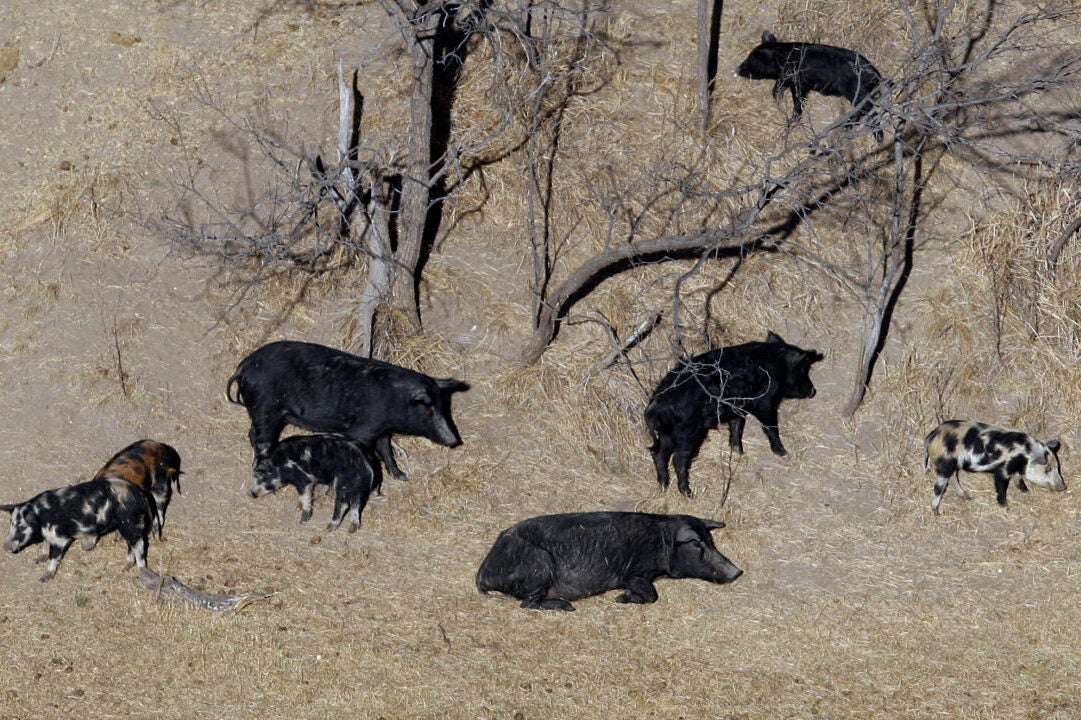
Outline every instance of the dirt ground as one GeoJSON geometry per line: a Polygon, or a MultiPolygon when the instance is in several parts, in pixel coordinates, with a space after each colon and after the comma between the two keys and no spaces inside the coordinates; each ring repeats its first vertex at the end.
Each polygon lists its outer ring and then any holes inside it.
{"type": "MultiPolygon", "coordinates": [[[[493,169],[491,210],[458,221],[427,268],[424,338],[402,339],[392,359],[430,373],[468,380],[474,388],[455,399],[455,417],[466,443],[453,451],[410,437],[397,439],[410,482],[387,481],[356,534],[323,531],[331,500],[317,496],[314,521],[300,526],[292,492],[251,500],[247,414],[225,399],[224,384],[242,356],[270,339],[291,338],[342,345],[359,278],[312,282],[276,276],[243,294],[243,273],[222,270],[214,257],[183,251],[154,229],[186,169],[183,152],[226,202],[267,180],[249,172],[227,118],[254,116],[296,148],[331,150],[338,125],[334,66],[394,48],[394,35],[379,4],[151,2],[142,5],[98,0],[7,0],[0,13],[0,267],[0,502],[22,501],[42,490],[87,479],[114,451],[143,436],[171,443],[181,453],[185,475],[149,564],[202,591],[274,593],[236,614],[218,614],[161,601],[120,571],[124,547],[107,538],[91,553],[72,547],[53,582],[39,584],[35,550],[0,557],[0,720],[40,718],[948,718],[1081,718],[1081,687],[1071,672],[1081,658],[1081,508],[1076,493],[1011,492],[1008,511],[996,506],[989,478],[970,477],[971,501],[947,494],[939,518],[930,514],[931,480],[922,469],[922,439],[944,412],[1014,426],[1063,441],[1063,475],[1073,483],[1081,393],[1073,357],[1047,362],[1037,348],[1008,345],[1006,362],[993,366],[984,272],[979,267],[944,275],[918,263],[864,410],[842,418],[856,362],[860,317],[855,304],[799,279],[805,271],[784,258],[756,261],[731,287],[720,318],[728,342],[761,339],[768,329],[827,356],[813,371],[818,397],[782,405],[781,432],[790,455],[776,459],[755,423],[748,423],[743,458],[729,458],[723,437],[712,437],[691,471],[697,499],[657,491],[641,418],[645,397],[626,370],[593,367],[610,350],[595,323],[568,323],[539,365],[522,367],[507,358],[529,338],[529,301],[516,198],[493,169]],[[576,602],[575,613],[534,612],[476,593],[473,574],[499,530],[533,514],[598,509],[686,512],[727,522],[714,539],[746,574],[730,586],[660,580],[656,605],[622,606],[609,594],[576,602]],[[971,321],[960,328],[942,308],[960,309],[971,321]]],[[[694,7],[651,2],[617,9],[611,30],[633,40],[587,129],[567,136],[568,153],[589,151],[590,135],[612,133],[616,113],[672,127],[693,97],[694,7]]],[[[765,86],[721,75],[722,125],[747,142],[779,133],[784,119],[765,86]]],[[[725,8],[721,67],[733,67],[790,3],[725,8]]],[[[617,281],[580,313],[605,310],[622,296],[617,281]]],[[[636,369],[649,388],[670,361],[660,356],[636,369]]],[[[809,104],[823,119],[842,106],[819,99],[809,104]]],[[[630,147],[643,163],[670,148],[630,147]]],[[[856,20],[838,42],[871,36],[856,20]]],[[[1076,260],[1063,258],[1061,276],[1080,276],[1076,260]]],[[[399,72],[394,52],[372,70],[399,72]]],[[[889,58],[885,38],[866,53],[889,58]]]]}

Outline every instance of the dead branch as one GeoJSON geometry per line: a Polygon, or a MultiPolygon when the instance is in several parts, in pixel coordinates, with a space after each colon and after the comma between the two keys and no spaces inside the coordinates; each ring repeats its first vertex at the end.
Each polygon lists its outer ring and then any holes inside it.
{"type": "Polygon", "coordinates": [[[1081,217],[1078,217],[1063,231],[1053,244],[1048,257],[1048,266],[1053,279],[1057,266],[1059,256],[1066,243],[1081,227],[1081,217]]]}
{"type": "Polygon", "coordinates": [[[183,584],[174,577],[160,574],[147,567],[139,569],[137,579],[139,585],[165,599],[185,603],[203,609],[221,612],[238,612],[250,604],[271,598],[276,593],[263,593],[217,594],[200,591],[183,584]]]}

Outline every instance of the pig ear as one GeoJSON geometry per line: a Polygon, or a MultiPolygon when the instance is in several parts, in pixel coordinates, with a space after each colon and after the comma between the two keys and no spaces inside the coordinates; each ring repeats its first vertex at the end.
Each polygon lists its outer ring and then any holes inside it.
{"type": "Polygon", "coordinates": [[[0,505],[0,511],[12,513],[17,506],[18,505],[0,505]]]}
{"type": "Polygon", "coordinates": [[[726,526],[724,522],[715,520],[703,519],[702,521],[708,531],[724,528],[726,526]]]}
{"type": "Polygon", "coordinates": [[[470,385],[466,382],[451,378],[449,378],[436,380],[436,383],[440,390],[445,393],[449,393],[464,392],[470,390],[470,385]]]}
{"type": "Polygon", "coordinates": [[[768,331],[767,335],[766,342],[771,343],[782,344],[786,344],[784,340],[778,335],[772,331],[768,331]]]}
{"type": "Polygon", "coordinates": [[[777,42],[773,34],[770,31],[766,30],[762,32],[762,39],[761,37],[763,43],[773,43],[777,42]]]}
{"type": "Polygon", "coordinates": [[[680,526],[676,533],[675,540],[676,545],[692,542],[700,542],[702,539],[698,532],[692,527],[689,525],[685,524],[680,526]]]}

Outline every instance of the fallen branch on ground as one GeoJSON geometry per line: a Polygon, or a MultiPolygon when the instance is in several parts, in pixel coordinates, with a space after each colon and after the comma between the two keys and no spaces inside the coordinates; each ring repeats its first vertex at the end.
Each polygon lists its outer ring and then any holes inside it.
{"type": "Polygon", "coordinates": [[[137,581],[142,587],[170,600],[181,601],[205,609],[217,611],[239,611],[251,603],[267,599],[275,593],[245,593],[233,595],[208,593],[196,590],[185,585],[172,576],[163,576],[149,568],[141,568],[138,572],[137,581]]]}

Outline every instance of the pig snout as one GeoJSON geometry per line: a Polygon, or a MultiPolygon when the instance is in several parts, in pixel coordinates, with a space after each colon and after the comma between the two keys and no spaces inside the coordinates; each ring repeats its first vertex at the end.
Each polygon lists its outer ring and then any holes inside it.
{"type": "Polygon", "coordinates": [[[718,552],[714,557],[709,557],[705,558],[705,566],[701,577],[710,581],[720,583],[726,583],[734,581],[743,574],[743,571],[718,552]]]}
{"type": "Polygon", "coordinates": [[[716,573],[717,581],[724,583],[731,582],[735,580],[743,574],[742,570],[730,562],[726,561],[716,569],[716,573]]]}

